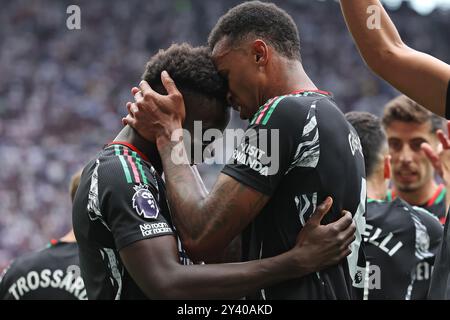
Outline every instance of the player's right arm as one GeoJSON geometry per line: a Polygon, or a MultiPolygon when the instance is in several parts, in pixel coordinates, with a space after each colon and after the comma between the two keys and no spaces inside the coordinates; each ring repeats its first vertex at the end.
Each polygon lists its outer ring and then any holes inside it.
{"type": "Polygon", "coordinates": [[[347,244],[338,245],[336,241],[330,246],[324,246],[317,240],[324,236],[323,232],[335,228],[335,232],[348,229],[349,225],[342,224],[344,220],[340,220],[333,225],[324,226],[319,223],[331,207],[332,202],[330,198],[318,207],[297,238],[297,242],[293,249],[278,256],[244,263],[203,265],[195,265],[183,266],[179,262],[175,237],[171,235],[166,235],[133,242],[119,251],[122,260],[127,270],[149,299],[225,299],[238,298],[254,292],[259,289],[276,283],[294,278],[297,278],[337,263],[351,252],[348,247],[354,239],[354,229],[350,228],[347,244]]]}
{"type": "Polygon", "coordinates": [[[362,56],[369,67],[382,78],[403,93],[438,115],[446,117],[446,101],[450,78],[450,65],[429,55],[410,48],[403,42],[394,24],[381,4],[379,0],[340,0],[341,6],[347,25],[362,56]],[[375,24],[379,21],[380,25],[375,24]]]}

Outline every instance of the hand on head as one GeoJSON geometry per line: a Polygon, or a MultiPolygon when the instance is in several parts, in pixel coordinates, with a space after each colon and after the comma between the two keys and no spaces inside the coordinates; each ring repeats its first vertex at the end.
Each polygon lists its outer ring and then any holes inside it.
{"type": "Polygon", "coordinates": [[[163,71],[161,75],[161,81],[168,94],[162,95],[152,89],[150,85],[145,81],[141,81],[139,88],[135,87],[130,89],[135,101],[126,103],[128,114],[122,121],[123,125],[129,125],[138,131],[141,136],[150,141],[157,142],[159,138],[163,138],[170,139],[173,131],[182,127],[182,124],[185,118],[185,110],[183,98],[175,84],[166,71],[163,71]]]}

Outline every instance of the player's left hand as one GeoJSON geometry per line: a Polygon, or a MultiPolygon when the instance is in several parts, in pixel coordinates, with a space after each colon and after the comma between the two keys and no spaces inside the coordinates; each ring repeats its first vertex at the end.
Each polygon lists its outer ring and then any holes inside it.
{"type": "Polygon", "coordinates": [[[136,102],[127,102],[128,115],[122,121],[124,125],[129,125],[138,131],[141,136],[150,141],[157,143],[159,139],[170,141],[172,134],[175,130],[180,129],[185,118],[185,108],[183,98],[175,84],[166,71],[163,71],[161,75],[162,82],[168,94],[162,95],[153,90],[146,81],[141,81],[138,88],[134,87],[131,91],[136,102]]]}

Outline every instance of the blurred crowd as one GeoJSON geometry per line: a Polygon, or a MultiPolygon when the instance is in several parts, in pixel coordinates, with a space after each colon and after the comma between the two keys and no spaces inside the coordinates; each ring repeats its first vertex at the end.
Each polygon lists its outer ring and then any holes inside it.
{"type": "MultiPolygon", "coordinates": [[[[212,1],[194,0],[177,0],[83,1],[75,2],[81,8],[81,30],[69,30],[66,25],[67,7],[75,1],[38,0],[34,1],[18,0],[14,1],[0,0],[0,270],[13,258],[20,254],[42,247],[52,238],[57,238],[69,230],[71,211],[68,189],[69,177],[117,134],[121,127],[121,118],[126,112],[125,103],[130,100],[130,88],[139,82],[145,63],[158,49],[167,47],[174,42],[189,42],[194,45],[204,44],[212,27],[220,16],[229,8],[240,2],[235,0],[212,1]]],[[[347,31],[337,1],[274,1],[292,15],[299,28],[305,69],[320,88],[332,92],[342,111],[359,110],[380,114],[385,103],[397,94],[395,90],[372,75],[361,60],[347,31]]],[[[405,5],[398,10],[390,13],[407,45],[428,53],[450,63],[450,11],[434,11],[430,16],[420,16],[405,5]]],[[[199,167],[207,186],[211,187],[220,165],[199,167]]],[[[241,127],[246,125],[234,115],[230,127],[241,127]]]]}

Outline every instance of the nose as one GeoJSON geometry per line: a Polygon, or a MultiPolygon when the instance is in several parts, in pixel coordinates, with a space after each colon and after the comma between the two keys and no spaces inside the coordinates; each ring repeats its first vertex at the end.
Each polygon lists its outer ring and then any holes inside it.
{"type": "Polygon", "coordinates": [[[408,144],[405,144],[400,152],[399,156],[399,160],[402,162],[412,162],[414,152],[410,147],[408,144]]]}

